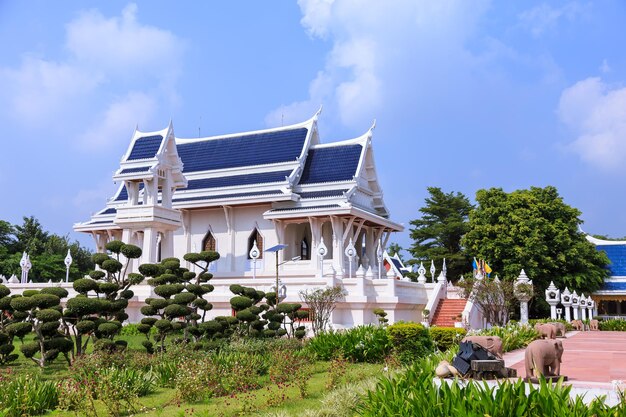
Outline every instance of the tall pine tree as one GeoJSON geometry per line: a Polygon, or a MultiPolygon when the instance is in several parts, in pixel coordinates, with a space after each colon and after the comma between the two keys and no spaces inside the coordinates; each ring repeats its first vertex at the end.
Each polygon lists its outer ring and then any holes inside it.
{"type": "Polygon", "coordinates": [[[447,265],[447,276],[449,280],[455,280],[462,274],[471,270],[471,262],[469,256],[462,251],[461,239],[469,229],[468,217],[473,207],[466,196],[458,192],[444,193],[439,187],[427,187],[430,196],[425,199],[425,206],[419,209],[422,214],[421,218],[410,221],[411,226],[410,235],[413,243],[409,251],[414,258],[411,263],[434,260],[438,270],[439,270],[445,257],[447,265]]]}

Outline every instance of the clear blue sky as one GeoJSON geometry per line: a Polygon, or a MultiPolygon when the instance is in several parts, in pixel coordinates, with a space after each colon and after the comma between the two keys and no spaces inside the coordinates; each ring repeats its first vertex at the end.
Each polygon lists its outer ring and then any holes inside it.
{"type": "MultiPolygon", "coordinates": [[[[472,196],[480,188],[501,187],[508,191],[531,186],[556,185],[566,202],[582,210],[587,232],[617,236],[626,236],[626,52],[626,3],[619,1],[490,2],[486,1],[239,1],[153,1],[0,1],[0,120],[2,128],[0,160],[0,218],[18,224],[23,215],[36,215],[47,229],[74,237],[91,246],[91,238],[72,233],[72,225],[103,207],[116,188],[111,179],[136,124],[143,130],[163,129],[172,118],[177,137],[196,137],[200,128],[203,136],[264,128],[306,119],[324,104],[320,125],[323,142],[345,139],[362,134],[377,119],[374,141],[377,169],[393,219],[404,224],[417,216],[430,185],[472,196]]],[[[409,243],[407,232],[391,239],[405,246],[409,243]]]]}

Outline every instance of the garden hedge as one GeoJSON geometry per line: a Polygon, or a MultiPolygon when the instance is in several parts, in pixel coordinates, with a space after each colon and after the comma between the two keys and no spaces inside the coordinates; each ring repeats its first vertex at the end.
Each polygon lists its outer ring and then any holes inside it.
{"type": "Polygon", "coordinates": [[[429,332],[434,344],[437,348],[439,350],[443,352],[449,350],[449,349],[458,347],[459,343],[463,338],[467,332],[464,328],[448,327],[430,327],[429,332]]]}
{"type": "Polygon", "coordinates": [[[400,361],[404,363],[410,363],[419,358],[423,357],[432,352],[434,348],[432,340],[428,330],[420,324],[414,323],[396,323],[386,328],[394,351],[400,361]]]}

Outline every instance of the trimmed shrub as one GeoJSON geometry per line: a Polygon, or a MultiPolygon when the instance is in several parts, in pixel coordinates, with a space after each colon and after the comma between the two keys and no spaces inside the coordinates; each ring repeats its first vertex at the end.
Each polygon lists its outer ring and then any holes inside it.
{"type": "Polygon", "coordinates": [[[436,348],[440,351],[444,352],[452,348],[453,349],[458,348],[459,343],[463,338],[467,332],[464,328],[446,327],[431,327],[429,330],[430,335],[436,348]]]}
{"type": "MultiPolygon", "coordinates": [[[[86,278],[76,279],[73,284],[73,288],[78,292],[82,294],[86,294],[90,291],[96,291],[98,288],[98,282],[92,279],[86,278]]],[[[97,272],[103,272],[101,271],[94,271],[97,272]]]]}
{"type": "Polygon", "coordinates": [[[11,299],[10,304],[12,308],[18,311],[23,312],[29,311],[37,306],[37,301],[32,297],[27,297],[22,296],[16,297],[11,299]]]}
{"type": "Polygon", "coordinates": [[[69,295],[68,291],[63,288],[57,287],[51,287],[49,288],[44,288],[39,292],[42,294],[51,294],[56,296],[60,298],[64,298],[68,296],[69,295]]]}
{"type": "Polygon", "coordinates": [[[599,324],[599,329],[603,331],[626,331],[626,320],[612,319],[608,319],[610,320],[600,321],[599,324]]]}
{"type": "Polygon", "coordinates": [[[232,307],[235,311],[240,311],[250,307],[254,304],[253,303],[252,299],[245,296],[236,296],[230,299],[230,303],[232,307]]]}
{"type": "Polygon", "coordinates": [[[414,323],[397,323],[386,328],[394,351],[400,361],[404,363],[410,363],[433,352],[434,346],[428,330],[420,324],[414,323]]]}
{"type": "Polygon", "coordinates": [[[101,300],[84,297],[76,297],[68,300],[66,305],[68,313],[73,316],[83,316],[93,314],[100,312],[103,304],[101,300]]]}

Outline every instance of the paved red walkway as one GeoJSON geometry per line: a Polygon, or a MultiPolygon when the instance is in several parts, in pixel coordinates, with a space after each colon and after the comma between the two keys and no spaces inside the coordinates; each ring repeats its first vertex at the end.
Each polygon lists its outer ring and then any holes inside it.
{"type": "MultiPolygon", "coordinates": [[[[566,375],[573,386],[594,386],[605,385],[600,383],[610,383],[615,380],[621,380],[626,381],[626,332],[587,331],[587,332],[568,333],[567,339],[561,339],[564,347],[563,362],[561,366],[561,374],[566,375]]],[[[518,376],[525,377],[523,350],[505,355],[506,364],[518,370],[518,376]]]]}

